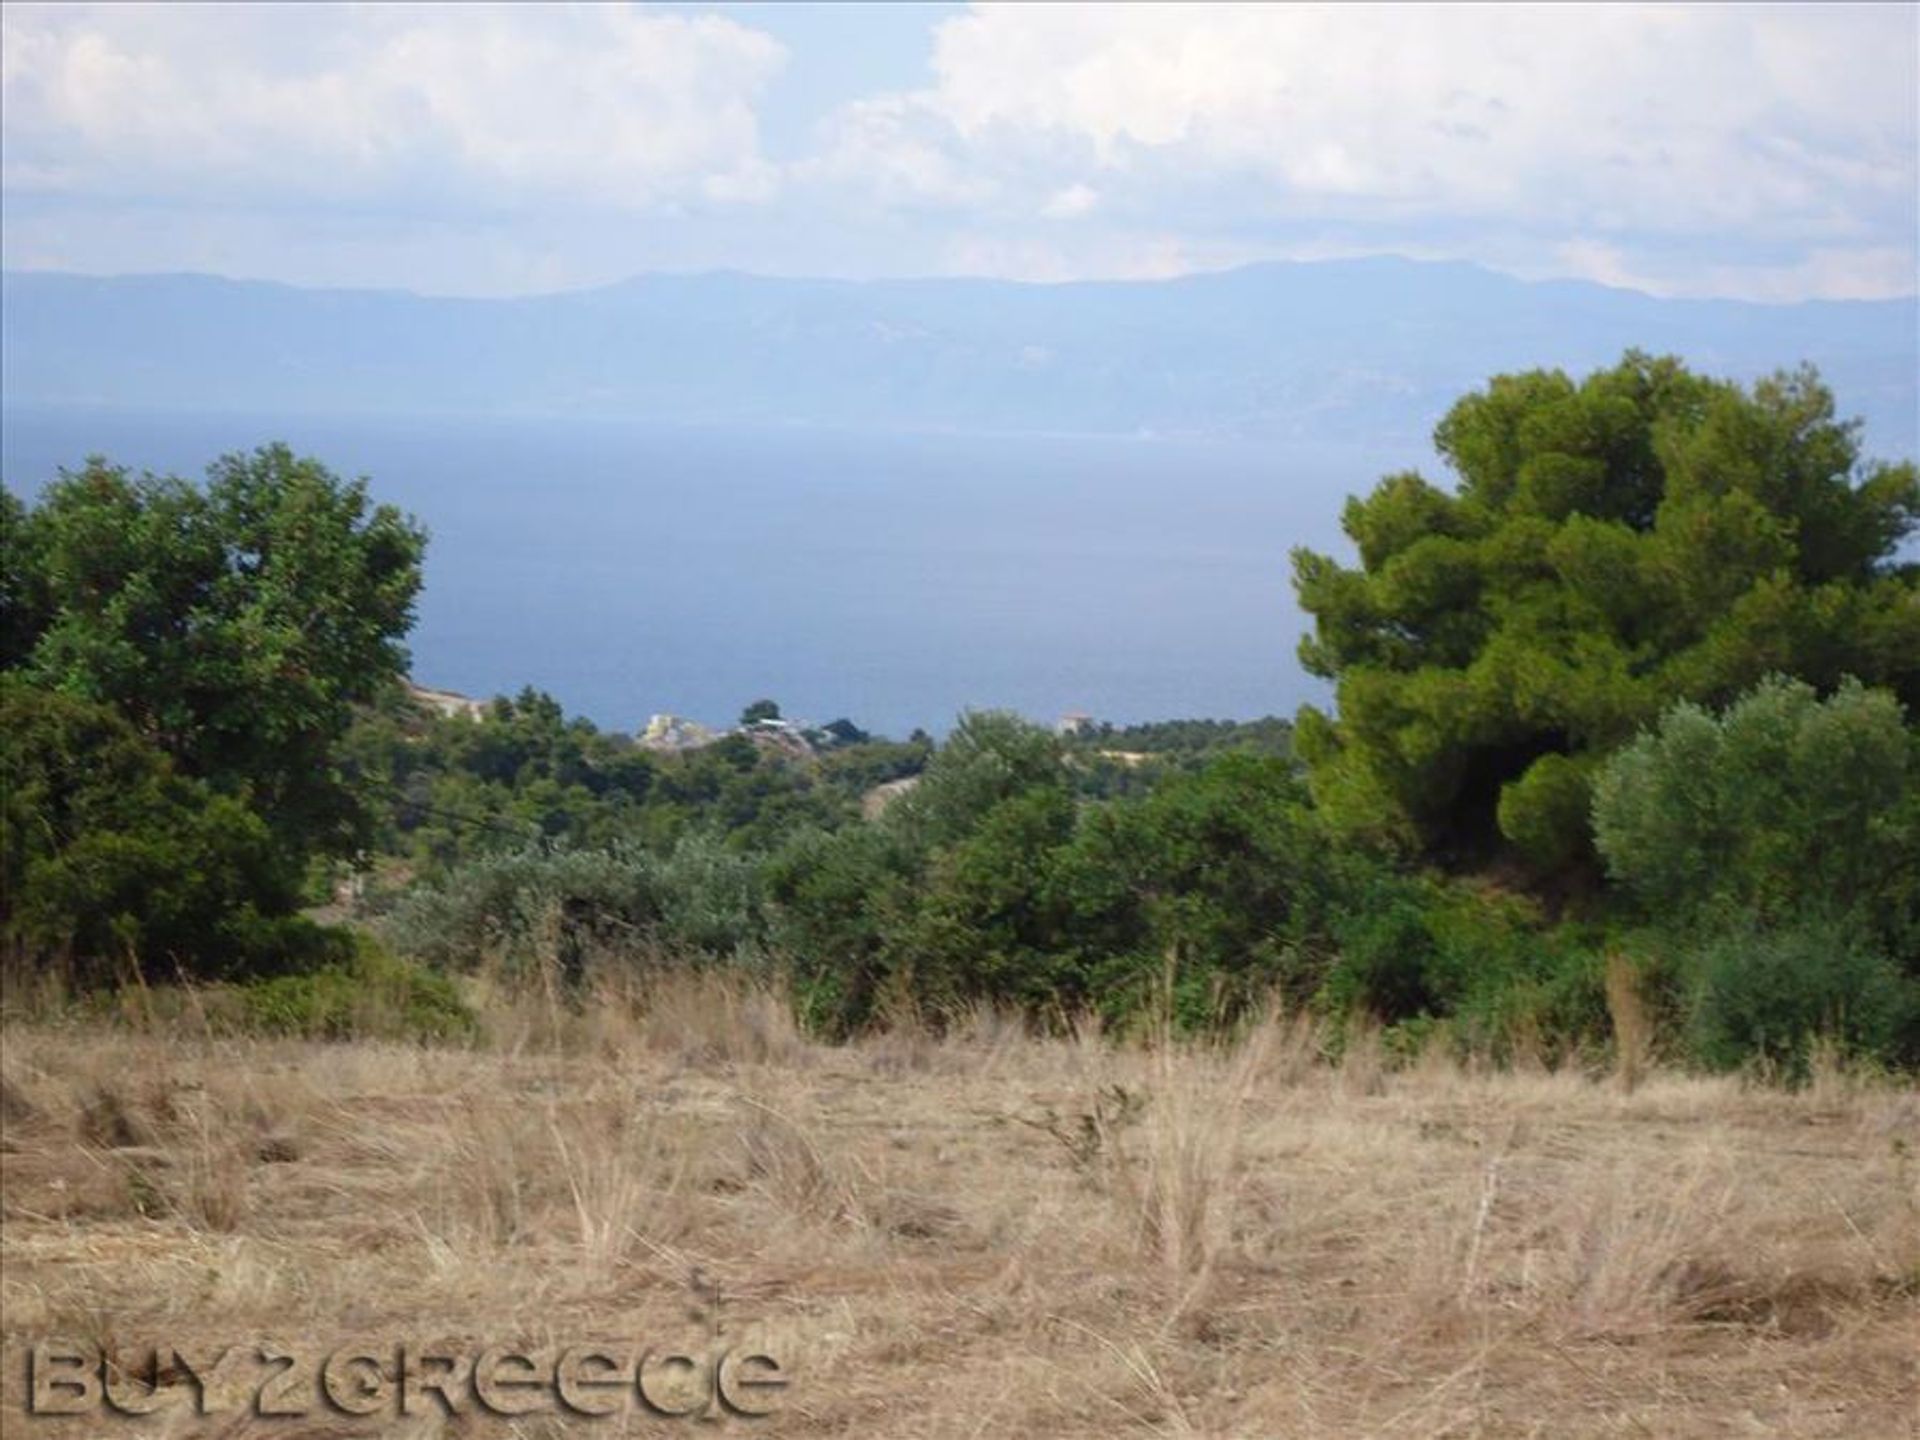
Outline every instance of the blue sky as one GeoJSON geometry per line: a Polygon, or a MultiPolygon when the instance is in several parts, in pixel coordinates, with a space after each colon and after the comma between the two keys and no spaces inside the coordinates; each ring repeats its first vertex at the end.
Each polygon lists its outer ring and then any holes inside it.
{"type": "Polygon", "coordinates": [[[810,275],[984,274],[1043,280],[1162,276],[1265,259],[1384,253],[1471,260],[1526,277],[1574,276],[1663,293],[1769,300],[1912,295],[1920,217],[1920,10],[1913,6],[625,6],[41,6],[5,6],[1,257],[7,266],[107,273],[196,270],[309,284],[395,286],[436,293],[511,294],[604,283],[641,271],[727,268],[810,275]]]}

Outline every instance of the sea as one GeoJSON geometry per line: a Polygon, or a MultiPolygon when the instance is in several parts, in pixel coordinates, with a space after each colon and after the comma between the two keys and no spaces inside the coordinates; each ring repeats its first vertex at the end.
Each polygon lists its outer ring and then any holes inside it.
{"type": "Polygon", "coordinates": [[[1327,685],[1303,672],[1294,653],[1305,624],[1292,595],[1289,554],[1296,545],[1350,555],[1337,523],[1343,499],[1421,457],[1379,449],[1156,437],[994,436],[518,418],[219,415],[8,405],[0,415],[0,481],[24,498],[95,453],[134,469],[200,479],[215,456],[281,440],[416,517],[430,534],[417,622],[408,641],[417,682],[482,698],[535,686],[607,730],[639,731],[658,712],[725,726],[752,700],[773,698],[788,716],[817,723],[844,717],[877,734],[944,733],[966,709],[1008,709],[1045,724],[1073,711],[1119,724],[1170,718],[1254,718],[1328,700],[1327,685]]]}

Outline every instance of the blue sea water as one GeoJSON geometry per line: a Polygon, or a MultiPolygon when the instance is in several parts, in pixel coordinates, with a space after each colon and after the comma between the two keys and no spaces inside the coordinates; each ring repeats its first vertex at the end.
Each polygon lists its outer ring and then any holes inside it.
{"type": "Polygon", "coordinates": [[[1336,522],[1343,498],[1415,457],[1351,449],[1289,450],[1220,442],[750,430],[568,421],[224,416],[8,407],[0,424],[0,479],[30,496],[60,467],[98,452],[121,464],[198,478],[216,454],[281,439],[344,474],[369,476],[374,495],[414,513],[431,531],[419,620],[410,640],[417,680],[482,697],[536,685],[606,728],[637,730],[658,710],[723,725],[759,696],[776,698],[788,714],[819,722],[843,715],[882,734],[945,730],[964,708],[1009,708],[1044,722],[1073,709],[1118,722],[1181,717],[1250,718],[1326,698],[1326,686],[1301,672],[1293,652],[1304,626],[1290,591],[1288,552],[1296,544],[1343,549],[1336,522]]]}

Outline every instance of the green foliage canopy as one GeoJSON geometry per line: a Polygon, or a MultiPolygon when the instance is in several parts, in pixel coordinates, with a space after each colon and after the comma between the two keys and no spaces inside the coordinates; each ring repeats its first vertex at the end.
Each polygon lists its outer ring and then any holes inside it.
{"type": "Polygon", "coordinates": [[[1808,918],[1856,922],[1884,946],[1911,947],[1920,976],[1920,756],[1895,696],[1848,679],[1825,701],[1805,682],[1772,676],[1719,715],[1684,701],[1604,765],[1593,789],[1595,840],[1611,874],[1640,899],[1653,919],[1672,931],[1738,923],[1778,924],[1808,918]]]}
{"type": "Polygon", "coordinates": [[[170,979],[180,968],[201,974],[287,968],[325,949],[318,931],[290,916],[299,898],[299,873],[282,862],[261,819],[240,802],[178,773],[172,760],[109,707],[30,687],[13,676],[0,676],[0,918],[12,953],[62,963],[83,984],[108,975],[125,979],[129,963],[170,979]]]}
{"type": "Polygon", "coordinates": [[[1232,750],[1187,773],[1166,773],[1143,795],[1093,802],[1078,794],[1070,746],[1010,714],[965,715],[912,790],[872,823],[800,838],[770,861],[767,896],[777,948],[801,964],[816,1015],[833,1028],[857,1028],[890,996],[907,998],[936,1015],[983,999],[1047,1016],[1094,1007],[1116,1021],[1144,1013],[1166,984],[1181,1021],[1197,1024],[1227,1019],[1278,988],[1302,1004],[1314,998],[1333,958],[1332,928],[1380,872],[1377,861],[1328,842],[1288,761],[1232,750]]]}
{"type": "Polygon", "coordinates": [[[354,711],[406,670],[405,636],[420,585],[424,532],[390,506],[369,504],[365,481],[342,481],[318,463],[274,445],[217,460],[204,488],[91,460],[77,473],[63,472],[31,508],[11,504],[0,556],[0,592],[8,603],[1,663],[37,686],[110,707],[173,760],[181,773],[241,802],[260,818],[284,857],[352,853],[365,839],[365,813],[335,764],[334,750],[354,711]]]}
{"type": "Polygon", "coordinates": [[[1890,687],[1910,706],[1920,699],[1920,594],[1915,567],[1894,558],[1920,518],[1920,479],[1913,464],[1863,463],[1855,423],[1836,421],[1832,395],[1807,368],[1744,388],[1691,373],[1676,361],[1633,354],[1578,383],[1556,371],[1506,375],[1457,403],[1436,429],[1436,446],[1460,478],[1446,491],[1416,473],[1395,474],[1346,507],[1342,525],[1358,549],[1358,569],[1302,548],[1292,557],[1299,600],[1316,625],[1299,650],[1308,670],[1337,681],[1338,721],[1310,707],[1301,712],[1297,742],[1318,804],[1340,829],[1467,858],[1508,846],[1543,866],[1587,856],[1586,797],[1596,763],[1679,698],[1721,704],[1773,671],[1795,674],[1828,691],[1847,674],[1890,687]]]}

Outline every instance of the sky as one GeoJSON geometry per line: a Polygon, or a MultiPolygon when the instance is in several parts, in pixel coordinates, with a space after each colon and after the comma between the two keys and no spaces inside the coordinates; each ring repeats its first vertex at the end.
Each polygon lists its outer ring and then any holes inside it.
{"type": "Polygon", "coordinates": [[[1575,277],[1662,294],[1785,301],[1913,295],[1920,225],[1920,6],[1885,5],[931,6],[7,5],[0,12],[0,254],[6,267],[105,273],[196,271],[305,284],[502,296],[599,285],[647,271],[716,270],[855,277],[962,274],[1041,280],[1162,277],[1262,260],[1388,254],[1473,261],[1524,278],[1575,277]]]}

